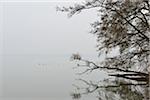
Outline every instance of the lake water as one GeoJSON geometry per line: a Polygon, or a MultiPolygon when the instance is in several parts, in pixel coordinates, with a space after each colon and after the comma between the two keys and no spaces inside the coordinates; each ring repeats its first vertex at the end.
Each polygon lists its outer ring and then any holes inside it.
{"type": "MultiPolygon", "coordinates": [[[[4,55],[6,56],[1,56],[1,84],[1,96],[2,96],[4,100],[71,100],[71,98],[70,93],[73,92],[73,88],[72,84],[74,84],[76,78],[82,77],[74,74],[81,70],[73,70],[73,68],[77,65],[69,60],[69,55],[64,56],[60,55],[8,55],[10,56],[4,55]]],[[[87,79],[87,77],[93,79],[103,79],[104,77],[102,72],[101,74],[93,75],[95,74],[81,76],[87,79]]],[[[85,99],[87,100],[95,100],[93,99],[85,99]]],[[[95,98],[96,100],[96,97],[92,97],[95,98]]]]}

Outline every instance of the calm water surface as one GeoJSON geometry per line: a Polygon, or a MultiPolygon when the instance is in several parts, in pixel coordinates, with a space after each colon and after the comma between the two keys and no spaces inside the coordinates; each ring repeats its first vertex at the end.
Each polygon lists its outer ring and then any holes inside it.
{"type": "MultiPolygon", "coordinates": [[[[8,56],[1,56],[1,65],[4,67],[1,67],[2,71],[1,72],[2,75],[1,80],[1,96],[4,96],[3,100],[71,100],[70,94],[73,90],[73,86],[71,85],[75,82],[75,78],[81,77],[74,74],[80,70],[73,70],[72,68],[76,66],[76,64],[72,62],[70,62],[69,57],[71,56],[53,55],[10,55],[8,56]]],[[[103,79],[104,76],[102,75],[103,73],[100,75],[89,75],[84,77],[89,77],[93,79],[103,79]]],[[[88,97],[89,98],[85,100],[93,100],[95,99],[91,99],[88,97]]]]}

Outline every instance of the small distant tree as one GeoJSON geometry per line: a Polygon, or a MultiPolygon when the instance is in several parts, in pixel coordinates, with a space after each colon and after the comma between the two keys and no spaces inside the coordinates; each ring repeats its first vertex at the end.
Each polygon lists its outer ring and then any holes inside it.
{"type": "MultiPolygon", "coordinates": [[[[100,56],[105,53],[106,57],[105,59],[98,64],[95,64],[97,63],[91,61],[85,60],[78,55],[74,55],[71,57],[75,60],[84,61],[87,68],[82,74],[87,72],[91,72],[98,69],[108,71],[115,72],[115,74],[110,74],[110,76],[115,76],[115,77],[138,82],[139,85],[144,82],[144,83],[148,84],[148,70],[147,70],[150,66],[150,12],[150,0],[92,0],[90,1],[86,1],[80,4],[76,4],[73,6],[67,7],[57,8],[59,11],[68,12],[68,16],[70,17],[76,14],[79,14],[81,11],[91,9],[96,10],[99,16],[99,20],[97,20],[91,24],[92,28],[90,32],[95,35],[96,35],[97,39],[97,48],[100,56]],[[115,50],[119,53],[116,55],[113,54],[112,50],[115,50]],[[118,73],[116,75],[116,72],[120,72],[118,73]],[[119,73],[121,72],[126,72],[124,73],[119,73]],[[80,59],[77,58],[80,57],[80,59]]],[[[134,85],[134,82],[129,83],[134,85]]],[[[94,89],[96,91],[98,87],[94,89]]],[[[84,65],[78,65],[80,66],[78,67],[82,66],[84,65]]],[[[133,100],[135,99],[130,99],[133,100]]]]}

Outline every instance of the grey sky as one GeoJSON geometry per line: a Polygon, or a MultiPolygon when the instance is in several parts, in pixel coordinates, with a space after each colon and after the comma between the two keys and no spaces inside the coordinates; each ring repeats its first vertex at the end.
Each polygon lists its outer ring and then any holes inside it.
{"type": "Polygon", "coordinates": [[[94,36],[88,33],[90,26],[89,28],[89,23],[93,21],[94,21],[95,17],[94,14],[86,13],[75,16],[69,19],[67,18],[66,14],[58,12],[55,11],[55,6],[58,5],[68,5],[68,3],[54,3],[56,2],[42,3],[29,2],[23,3],[16,3],[12,2],[14,3],[4,3],[3,18],[3,27],[4,39],[3,43],[4,49],[5,54],[54,54],[68,54],[76,52],[86,53],[90,54],[95,52],[96,51],[94,47],[96,45],[94,36]]]}

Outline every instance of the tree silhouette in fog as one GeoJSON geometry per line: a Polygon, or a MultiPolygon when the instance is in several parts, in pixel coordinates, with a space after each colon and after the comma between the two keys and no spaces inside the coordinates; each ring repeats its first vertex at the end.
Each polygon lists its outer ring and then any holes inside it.
{"type": "MultiPolygon", "coordinates": [[[[85,60],[78,55],[73,54],[72,58],[75,60],[78,60],[85,63],[85,65],[78,65],[79,69],[83,66],[86,67],[86,71],[79,73],[82,74],[96,70],[104,70],[109,72],[109,76],[115,76],[114,80],[109,79],[106,86],[103,84],[99,86],[99,83],[94,83],[81,80],[89,86],[84,93],[92,93],[96,91],[103,96],[99,97],[99,100],[104,100],[104,98],[107,100],[116,100],[115,97],[120,99],[118,100],[143,100],[143,98],[149,99],[147,95],[148,91],[147,87],[149,83],[148,74],[148,69],[150,66],[150,25],[149,27],[150,21],[150,0],[89,0],[91,1],[86,1],[79,4],[75,4],[74,6],[64,7],[59,7],[56,9],[63,12],[67,12],[69,17],[71,17],[76,14],[78,14],[84,10],[90,10],[88,9],[96,10],[99,18],[99,20],[97,20],[91,24],[91,30],[90,32],[96,36],[97,44],[97,49],[100,57],[103,53],[106,56],[104,60],[99,62],[98,64],[92,61],[85,60]],[[110,93],[118,93],[112,98],[107,98],[112,96],[106,96],[110,93]],[[115,56],[112,51],[119,52],[115,56]],[[102,90],[107,92],[100,93],[102,90]],[[118,92],[123,90],[124,94],[120,92],[118,92]],[[127,97],[125,97],[125,92],[127,93],[127,97]],[[133,95],[131,98],[131,94],[133,95]],[[142,91],[140,90],[145,89],[142,91]]],[[[99,82],[101,83],[105,82],[105,79],[103,82],[99,82]]]]}

